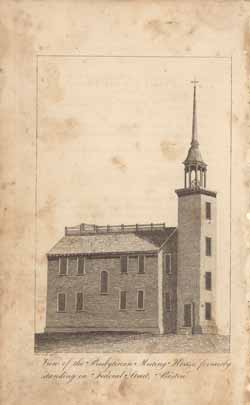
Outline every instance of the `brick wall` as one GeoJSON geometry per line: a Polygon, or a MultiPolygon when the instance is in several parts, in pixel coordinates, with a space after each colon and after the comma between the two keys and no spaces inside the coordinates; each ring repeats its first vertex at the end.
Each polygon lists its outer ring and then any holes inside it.
{"type": "Polygon", "coordinates": [[[92,257],[90,256],[85,258],[85,274],[81,276],[77,276],[77,257],[69,257],[68,276],[59,276],[58,258],[49,258],[48,263],[47,315],[46,326],[46,331],[64,331],[105,330],[138,331],[147,331],[158,332],[158,315],[157,268],[157,255],[153,256],[145,256],[145,274],[138,274],[136,257],[129,257],[128,262],[128,274],[121,274],[120,257],[92,257]],[[100,274],[103,269],[109,272],[109,289],[107,295],[100,295],[100,274]],[[57,313],[57,293],[60,292],[66,293],[66,313],[57,313]],[[75,306],[76,292],[84,292],[84,311],[80,312],[76,312],[75,306]],[[127,310],[119,310],[119,290],[127,290],[127,310]],[[137,310],[137,289],[143,289],[145,293],[144,304],[144,310],[137,310]]]}

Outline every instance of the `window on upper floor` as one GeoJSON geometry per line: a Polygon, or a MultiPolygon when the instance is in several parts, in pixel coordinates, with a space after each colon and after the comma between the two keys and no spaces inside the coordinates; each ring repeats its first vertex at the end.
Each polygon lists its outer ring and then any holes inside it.
{"type": "Polygon", "coordinates": [[[206,256],[211,256],[212,254],[212,241],[211,237],[207,237],[205,238],[206,250],[206,256]]]}
{"type": "Polygon", "coordinates": [[[172,272],[171,254],[169,253],[168,253],[164,255],[165,266],[165,270],[167,274],[171,274],[172,272]]]}
{"type": "Polygon", "coordinates": [[[108,272],[106,271],[101,271],[100,289],[100,293],[103,294],[107,294],[108,292],[108,272]]]}
{"type": "Polygon", "coordinates": [[[127,273],[128,269],[128,260],[127,256],[123,255],[123,257],[122,255],[120,259],[121,265],[121,273],[127,273]]]}
{"type": "Polygon", "coordinates": [[[207,320],[211,320],[212,316],[212,307],[211,303],[205,303],[205,319],[207,320]]]}
{"type": "Polygon", "coordinates": [[[66,257],[60,257],[59,264],[59,274],[62,275],[67,275],[68,271],[68,258],[66,257]]]}
{"type": "Polygon", "coordinates": [[[65,312],[66,310],[66,294],[64,293],[58,293],[57,296],[57,312],[65,312]]]}
{"type": "Polygon", "coordinates": [[[125,291],[120,291],[120,310],[125,310],[127,305],[126,299],[127,297],[127,292],[125,291]]]}
{"type": "Polygon", "coordinates": [[[210,272],[206,272],[205,275],[205,286],[206,290],[211,290],[212,288],[212,273],[210,272]]]}
{"type": "Polygon", "coordinates": [[[137,309],[139,310],[143,310],[144,308],[144,290],[137,290],[137,309]]]}
{"type": "Polygon", "coordinates": [[[78,312],[83,311],[84,307],[84,297],[82,292],[77,292],[76,295],[76,311],[78,312]]]}
{"type": "Polygon", "coordinates": [[[81,256],[79,257],[78,258],[78,263],[77,274],[80,275],[84,275],[85,273],[85,257],[81,256]]]}
{"type": "Polygon", "coordinates": [[[139,274],[144,274],[145,272],[145,262],[144,257],[143,255],[139,255],[139,258],[138,271],[139,274]]]}
{"type": "Polygon", "coordinates": [[[211,220],[212,219],[211,216],[211,204],[210,202],[206,202],[206,218],[207,220],[211,220]]]}

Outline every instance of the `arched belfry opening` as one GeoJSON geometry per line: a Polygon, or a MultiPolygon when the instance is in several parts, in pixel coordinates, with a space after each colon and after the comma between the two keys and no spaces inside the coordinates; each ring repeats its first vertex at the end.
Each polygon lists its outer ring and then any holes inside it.
{"type": "Polygon", "coordinates": [[[197,122],[196,99],[196,84],[199,83],[195,80],[191,83],[194,83],[193,106],[192,136],[191,145],[189,149],[187,157],[183,163],[185,167],[184,172],[184,188],[193,189],[206,188],[207,182],[207,164],[203,160],[199,147],[197,128],[197,122]]]}

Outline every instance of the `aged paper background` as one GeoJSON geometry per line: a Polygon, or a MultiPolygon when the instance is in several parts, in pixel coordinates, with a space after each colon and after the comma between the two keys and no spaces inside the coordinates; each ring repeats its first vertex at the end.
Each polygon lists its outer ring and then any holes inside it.
{"type": "MultiPolygon", "coordinates": [[[[1,258],[2,316],[1,353],[2,403],[61,403],[118,404],[173,404],[237,404],[250,403],[247,345],[247,300],[249,232],[249,142],[249,112],[250,34],[248,2],[197,2],[104,1],[67,1],[1,1],[0,69],[1,93],[1,182],[2,196],[1,258]],[[65,225],[74,225],[81,220],[106,224],[114,217],[114,222],[139,222],[148,217],[156,222],[164,216],[164,199],[167,195],[166,222],[176,216],[173,190],[182,180],[181,160],[186,151],[186,138],[191,132],[188,126],[191,105],[184,111],[178,104],[179,97],[188,97],[193,74],[200,79],[200,113],[204,121],[200,134],[211,141],[207,152],[209,163],[209,182],[218,184],[224,198],[219,209],[225,213],[230,212],[230,164],[228,152],[230,141],[224,131],[230,132],[231,112],[230,108],[231,92],[229,84],[232,78],[232,142],[231,269],[231,353],[205,356],[214,361],[231,360],[232,366],[223,372],[218,368],[201,369],[184,380],[141,380],[94,381],[91,377],[78,384],[51,383],[41,380],[44,356],[34,354],[34,332],[42,332],[44,325],[46,270],[45,253],[61,235],[65,225]],[[176,58],[150,62],[109,60],[100,70],[100,62],[86,57],[75,59],[75,55],[131,55],[170,56],[176,58]],[[151,160],[151,166],[144,175],[162,190],[167,187],[168,194],[159,194],[147,202],[144,197],[148,183],[143,184],[142,195],[132,184],[136,172],[143,183],[140,165],[151,160]],[[104,148],[97,147],[101,139],[95,138],[95,118],[98,114],[98,126],[103,125],[104,148]],[[138,105],[151,94],[154,98],[140,110],[134,112],[130,102],[136,96],[138,105]],[[114,101],[123,91],[128,105],[123,111],[114,101]],[[43,135],[36,145],[38,88],[40,101],[38,122],[43,135]],[[165,64],[167,70],[162,78],[152,74],[165,64]],[[132,123],[139,117],[140,132],[146,137],[139,137],[132,123]],[[213,108],[217,106],[212,122],[204,107],[213,108]],[[164,178],[164,167],[174,173],[170,182],[164,178]],[[104,107],[90,102],[102,95],[104,107]],[[155,197],[161,201],[159,212],[154,209],[155,197]],[[140,64],[144,64],[144,74],[138,83],[140,64]],[[149,112],[154,111],[149,129],[146,121],[149,112]],[[63,62],[55,55],[74,56],[63,62]],[[180,64],[177,57],[184,57],[193,57],[180,64]],[[82,160],[86,161],[84,174],[81,179],[82,160]],[[82,95],[78,90],[82,85],[87,93],[82,95]],[[38,208],[37,223],[35,217],[35,203],[38,208]],[[166,137],[159,131],[166,126],[166,137]],[[130,200],[125,191],[129,185],[130,200]],[[72,100],[79,100],[78,109],[72,100]],[[164,85],[169,95],[164,95],[164,85]],[[135,82],[140,91],[133,88],[135,82]],[[86,114],[81,117],[82,107],[86,114]],[[157,97],[162,98],[157,106],[157,97]]],[[[230,264],[230,226],[226,220],[220,227],[219,247],[221,253],[218,266],[225,270],[220,273],[219,288],[229,291],[228,268],[230,264]]],[[[229,294],[222,294],[218,304],[221,308],[220,327],[225,334],[230,330],[229,294]]],[[[116,359],[140,361],[142,355],[119,354],[116,359]]],[[[154,361],[175,358],[174,354],[150,355],[154,361]]],[[[189,354],[181,357],[196,361],[205,355],[189,354]]],[[[89,362],[97,356],[88,354],[89,362]]]]}

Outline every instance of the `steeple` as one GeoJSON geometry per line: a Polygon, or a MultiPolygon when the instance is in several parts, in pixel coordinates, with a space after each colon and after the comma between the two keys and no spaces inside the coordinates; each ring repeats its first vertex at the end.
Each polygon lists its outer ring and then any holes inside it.
{"type": "Polygon", "coordinates": [[[187,156],[184,162],[185,167],[184,180],[184,187],[187,188],[197,189],[202,188],[206,188],[206,176],[207,166],[202,157],[201,153],[199,149],[198,135],[197,122],[196,87],[198,81],[194,80],[195,81],[190,82],[194,84],[193,97],[193,105],[192,128],[192,134],[191,145],[188,152],[187,156]]]}
{"type": "Polygon", "coordinates": [[[192,138],[191,145],[194,146],[199,146],[197,130],[197,122],[196,105],[196,83],[199,83],[196,81],[192,81],[194,82],[194,86],[193,103],[193,113],[192,130],[192,138]]]}

